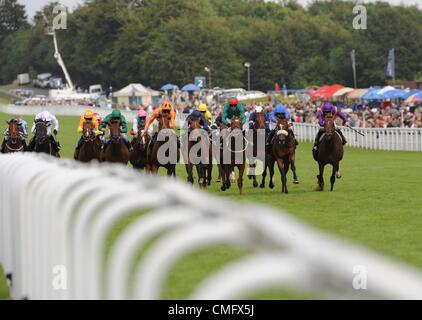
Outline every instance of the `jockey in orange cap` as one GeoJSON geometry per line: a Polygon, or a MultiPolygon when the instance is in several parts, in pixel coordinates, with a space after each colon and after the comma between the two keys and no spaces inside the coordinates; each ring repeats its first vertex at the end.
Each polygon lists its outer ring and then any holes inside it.
{"type": "Polygon", "coordinates": [[[151,117],[147,122],[144,131],[147,131],[150,126],[155,120],[160,118],[162,114],[166,113],[170,114],[170,127],[171,129],[175,129],[176,121],[176,113],[172,107],[170,103],[171,102],[165,101],[160,107],[155,110],[151,116],[151,117]]]}
{"type": "MultiPolygon", "coordinates": [[[[97,135],[101,133],[99,130],[99,124],[98,120],[93,111],[89,110],[87,110],[84,114],[84,115],[80,117],[79,123],[78,126],[77,131],[80,135],[82,133],[84,124],[88,122],[92,122],[93,124],[97,135]]],[[[78,157],[79,151],[83,143],[83,137],[81,137],[78,142],[77,146],[75,150],[75,159],[79,158],[78,157]]]]}
{"type": "MultiPolygon", "coordinates": [[[[145,134],[154,121],[160,118],[161,118],[162,114],[169,114],[170,116],[170,129],[175,129],[176,127],[176,113],[172,107],[169,101],[165,101],[160,107],[156,109],[148,120],[145,126],[144,130],[142,130],[141,134],[145,134]]],[[[151,149],[156,140],[159,133],[155,133],[150,144],[151,149]]]]}

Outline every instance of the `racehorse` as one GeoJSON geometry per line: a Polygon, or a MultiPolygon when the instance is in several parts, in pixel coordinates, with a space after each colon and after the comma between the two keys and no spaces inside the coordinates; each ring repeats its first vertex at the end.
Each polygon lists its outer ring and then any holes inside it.
{"type": "MultiPolygon", "coordinates": [[[[295,140],[292,134],[288,133],[289,125],[288,120],[284,118],[285,119],[277,119],[276,129],[277,131],[275,136],[272,142],[272,150],[274,158],[277,163],[281,175],[282,187],[282,192],[286,194],[288,193],[287,182],[287,174],[289,170],[291,160],[295,152],[295,140]]],[[[272,176],[271,179],[272,182],[272,176]]]]}
{"type": "Polygon", "coordinates": [[[223,142],[228,144],[223,146],[223,151],[220,155],[220,162],[222,165],[223,172],[222,177],[222,185],[221,190],[224,191],[230,189],[231,185],[230,176],[234,170],[235,167],[237,167],[239,171],[239,176],[237,180],[238,187],[241,195],[243,195],[243,174],[244,176],[246,158],[245,151],[247,147],[247,144],[242,128],[243,127],[241,117],[233,116],[231,120],[231,131],[223,137],[223,142]],[[230,153],[230,163],[226,164],[224,161],[224,149],[228,149],[230,153]],[[241,147],[236,149],[236,139],[232,138],[242,139],[241,147]],[[237,154],[241,154],[242,160],[236,162],[237,154]]]}
{"type": "Polygon", "coordinates": [[[133,149],[130,153],[130,158],[129,156],[130,162],[134,168],[147,171],[149,170],[147,153],[150,141],[150,137],[148,134],[142,135],[140,130],[136,139],[133,144],[133,149]]]}
{"type": "Polygon", "coordinates": [[[158,119],[159,127],[158,136],[161,132],[166,135],[165,141],[160,141],[156,140],[154,144],[148,148],[148,154],[149,172],[157,174],[159,169],[161,167],[166,168],[168,176],[176,176],[176,165],[180,158],[180,149],[178,145],[176,133],[170,127],[170,121],[169,114],[163,113],[158,119]],[[169,143],[169,150],[166,151],[165,157],[172,158],[170,152],[176,151],[176,156],[177,160],[176,163],[172,163],[172,161],[168,161],[164,164],[164,159],[159,159],[159,151],[162,146],[167,143],[169,143]]]}
{"type": "Polygon", "coordinates": [[[4,149],[4,153],[9,153],[24,152],[25,150],[25,145],[22,143],[19,128],[18,122],[16,121],[9,121],[11,122],[7,122],[8,126],[8,139],[5,145],[4,149]]]}
{"type": "MultiPolygon", "coordinates": [[[[272,190],[274,187],[274,183],[273,179],[274,175],[274,167],[276,159],[275,159],[273,151],[273,141],[271,141],[270,147],[266,149],[265,167],[262,176],[262,182],[260,186],[260,188],[265,188],[266,184],[267,170],[269,170],[270,174],[270,181],[269,186],[272,190]]],[[[295,184],[299,184],[299,180],[296,171],[295,161],[296,153],[296,142],[295,142],[293,151],[290,155],[289,160],[290,167],[293,173],[293,183],[295,184]]]]}
{"type": "MultiPolygon", "coordinates": [[[[255,118],[253,132],[253,156],[256,157],[264,163],[265,166],[266,162],[266,158],[265,149],[264,150],[264,154],[258,154],[258,130],[265,130],[266,122],[264,112],[256,112],[255,114],[255,118]]],[[[250,163],[249,166],[249,173],[248,177],[249,179],[253,179],[253,184],[254,188],[258,187],[258,184],[255,172],[257,164],[256,161],[254,163],[250,163]]],[[[267,131],[265,134],[265,142],[267,138],[267,131]]],[[[263,182],[264,186],[260,185],[263,189],[265,186],[265,182],[263,182]]]]}
{"type": "Polygon", "coordinates": [[[327,115],[325,119],[324,133],[322,135],[320,139],[318,148],[316,152],[314,152],[314,159],[318,162],[319,166],[318,184],[317,191],[324,191],[324,169],[327,164],[331,164],[333,168],[331,178],[330,180],[331,184],[331,193],[334,189],[336,178],[340,179],[341,175],[339,170],[340,162],[343,158],[344,154],[344,149],[341,136],[336,130],[335,127],[334,119],[331,115],[327,115]]]}
{"type": "Polygon", "coordinates": [[[35,144],[33,149],[32,152],[41,153],[45,153],[55,157],[60,157],[59,153],[54,151],[52,144],[48,135],[48,126],[51,125],[44,121],[38,121],[35,125],[35,144]]]}
{"type": "Polygon", "coordinates": [[[201,127],[200,123],[201,119],[189,119],[189,125],[190,129],[187,135],[187,148],[184,148],[184,156],[186,164],[186,168],[188,176],[188,183],[194,184],[193,169],[194,165],[190,157],[192,148],[199,145],[200,149],[197,151],[196,156],[200,162],[195,164],[197,170],[198,178],[198,184],[201,188],[205,188],[211,184],[212,176],[212,145],[209,141],[208,136],[204,136],[201,127]],[[206,155],[202,155],[203,150],[208,150],[208,156],[204,164],[203,161],[206,155]]]}
{"type": "Polygon", "coordinates": [[[95,127],[93,123],[88,121],[83,124],[83,128],[82,135],[83,142],[79,150],[79,152],[75,151],[75,160],[82,162],[87,163],[93,160],[100,160],[101,146],[99,141],[96,136],[95,127]]]}
{"type": "Polygon", "coordinates": [[[101,156],[101,162],[121,163],[127,165],[129,161],[129,151],[125,143],[122,139],[120,129],[121,124],[119,120],[117,120],[108,123],[110,130],[110,142],[106,148],[102,151],[101,156]]]}

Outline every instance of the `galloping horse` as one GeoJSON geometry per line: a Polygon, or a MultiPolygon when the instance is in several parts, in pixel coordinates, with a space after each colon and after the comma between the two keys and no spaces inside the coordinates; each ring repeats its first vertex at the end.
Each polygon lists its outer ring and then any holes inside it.
{"type": "Polygon", "coordinates": [[[127,165],[129,161],[129,151],[125,143],[122,139],[120,129],[120,121],[119,120],[108,123],[110,130],[110,142],[105,150],[102,151],[101,156],[101,161],[106,162],[117,163],[121,163],[127,165]]]}
{"type": "Polygon", "coordinates": [[[318,162],[319,166],[318,185],[317,191],[324,191],[324,180],[323,176],[324,172],[324,167],[328,164],[332,165],[333,169],[330,181],[331,183],[331,193],[334,189],[334,185],[337,177],[339,180],[341,177],[339,170],[340,161],[343,159],[344,153],[344,149],[342,139],[335,129],[334,119],[331,115],[325,116],[325,121],[324,132],[320,139],[318,150],[314,154],[314,159],[318,162]]]}
{"type": "Polygon", "coordinates": [[[133,166],[134,168],[147,171],[149,170],[147,153],[150,141],[151,140],[149,135],[148,134],[142,135],[140,130],[136,139],[134,142],[132,152],[130,152],[130,162],[133,166]]]}
{"type": "Polygon", "coordinates": [[[164,167],[167,171],[167,176],[176,176],[176,165],[180,158],[180,150],[177,142],[177,138],[176,134],[170,127],[170,121],[169,114],[162,114],[158,119],[159,126],[159,130],[158,135],[160,135],[160,132],[165,133],[167,136],[164,141],[160,141],[156,140],[152,147],[150,146],[148,149],[148,158],[149,168],[151,173],[158,173],[159,167],[164,167]],[[165,156],[171,158],[172,158],[170,152],[176,151],[176,155],[177,159],[176,164],[169,160],[167,163],[163,163],[163,159],[159,159],[159,150],[165,143],[169,143],[170,150],[167,150],[165,156]]]}
{"type": "MultiPolygon", "coordinates": [[[[295,140],[293,136],[288,132],[289,124],[287,119],[278,119],[276,126],[277,133],[272,142],[272,149],[275,160],[277,162],[279,170],[281,175],[282,185],[282,192],[286,194],[288,193],[287,182],[287,174],[289,170],[290,163],[295,151],[295,140]]],[[[271,179],[272,182],[272,176],[271,179]]]]}
{"type": "Polygon", "coordinates": [[[223,150],[220,155],[220,161],[222,165],[223,172],[222,177],[222,185],[221,190],[225,191],[231,187],[230,176],[236,166],[239,171],[239,176],[237,180],[239,190],[241,195],[243,195],[243,177],[245,169],[246,157],[245,151],[247,147],[247,143],[242,129],[242,122],[241,117],[233,116],[231,120],[231,129],[230,133],[223,138],[223,142],[228,144],[223,146],[223,150]],[[224,149],[228,149],[230,153],[230,163],[226,164],[224,161],[224,155],[225,151],[224,149]],[[236,139],[232,138],[237,138],[238,142],[241,138],[241,147],[236,149],[236,139]],[[236,162],[237,154],[241,154],[242,160],[236,162]]]}
{"type": "Polygon", "coordinates": [[[88,121],[83,124],[83,128],[82,135],[83,143],[79,150],[79,152],[75,152],[75,160],[82,162],[87,163],[93,160],[100,160],[101,146],[99,141],[96,136],[95,127],[92,122],[88,121]]]}
{"type": "Polygon", "coordinates": [[[54,150],[51,143],[50,138],[48,135],[48,126],[49,124],[44,121],[38,121],[35,125],[35,144],[33,149],[32,152],[41,153],[45,153],[55,157],[60,157],[59,153],[54,151],[54,150]]]}
{"type": "Polygon", "coordinates": [[[196,162],[195,166],[197,170],[198,178],[198,184],[201,188],[205,188],[211,184],[212,174],[212,145],[209,141],[208,136],[204,136],[201,130],[201,125],[200,123],[201,119],[189,119],[189,125],[190,129],[187,135],[187,148],[184,148],[184,156],[186,164],[186,168],[188,176],[188,182],[192,184],[194,183],[193,172],[193,164],[190,155],[192,148],[199,145],[200,148],[197,152],[196,157],[201,160],[197,164],[196,162]],[[204,164],[203,161],[206,155],[202,155],[202,150],[208,150],[208,156],[204,164]]]}
{"type": "Polygon", "coordinates": [[[10,153],[23,152],[25,151],[25,147],[21,140],[21,139],[18,122],[16,121],[9,121],[11,122],[7,122],[9,128],[8,131],[8,139],[4,147],[4,153],[10,153]]]}
{"type": "MultiPolygon", "coordinates": [[[[264,154],[258,154],[258,130],[265,130],[266,122],[264,112],[255,112],[255,119],[253,131],[253,156],[256,157],[264,163],[265,169],[264,167],[266,173],[266,167],[267,163],[266,162],[267,159],[264,148],[264,154]]],[[[249,164],[249,173],[248,178],[253,180],[253,184],[254,188],[258,187],[258,184],[255,172],[257,166],[256,162],[249,164]]],[[[261,185],[261,189],[265,187],[264,177],[263,179],[263,185],[261,185]]],[[[265,142],[267,139],[267,133],[265,133],[265,142]]]]}

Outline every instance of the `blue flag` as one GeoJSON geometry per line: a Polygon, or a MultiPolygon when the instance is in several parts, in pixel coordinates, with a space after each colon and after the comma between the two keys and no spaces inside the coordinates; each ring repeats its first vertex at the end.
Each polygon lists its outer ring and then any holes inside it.
{"type": "Polygon", "coordinates": [[[395,55],[394,48],[390,50],[389,49],[388,60],[387,73],[387,77],[393,78],[394,80],[395,76],[395,55]]]}

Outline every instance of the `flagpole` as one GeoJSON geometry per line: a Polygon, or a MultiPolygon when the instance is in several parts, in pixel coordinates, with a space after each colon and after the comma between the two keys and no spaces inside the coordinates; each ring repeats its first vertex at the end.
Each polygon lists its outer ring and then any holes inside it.
{"type": "Polygon", "coordinates": [[[354,82],[354,88],[357,89],[357,82],[356,65],[356,61],[355,50],[354,48],[351,52],[352,66],[353,70],[354,82]]]}

